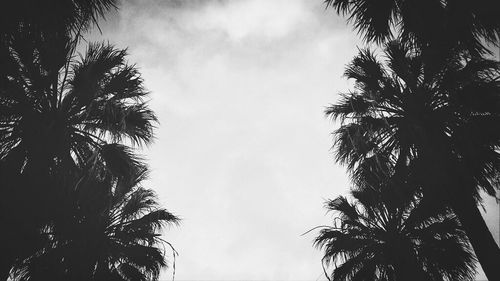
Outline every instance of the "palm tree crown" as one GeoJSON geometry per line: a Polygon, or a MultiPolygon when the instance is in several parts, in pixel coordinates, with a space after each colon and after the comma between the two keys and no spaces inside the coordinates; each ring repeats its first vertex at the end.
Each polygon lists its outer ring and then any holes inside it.
{"type": "Polygon", "coordinates": [[[413,196],[408,200],[394,199],[394,191],[378,189],[374,188],[351,192],[356,200],[351,204],[345,197],[341,196],[326,203],[326,209],[337,213],[333,226],[322,228],[319,235],[315,240],[315,245],[325,250],[322,261],[327,265],[335,265],[330,277],[332,281],[350,280],[473,280],[475,273],[475,258],[469,245],[465,234],[459,227],[458,220],[451,214],[447,212],[436,212],[423,203],[420,195],[413,196]]]}
{"type": "Polygon", "coordinates": [[[47,243],[37,253],[19,263],[15,268],[14,273],[16,280],[152,280],[158,280],[160,269],[167,265],[162,247],[166,242],[161,237],[161,230],[167,224],[177,224],[179,220],[175,215],[159,207],[156,196],[151,190],[143,188],[139,183],[146,178],[146,171],[135,176],[134,181],[125,186],[118,187],[111,177],[101,178],[89,171],[87,175],[77,181],[75,189],[61,209],[53,225],[46,227],[42,233],[47,236],[47,243]]]}
{"type": "Polygon", "coordinates": [[[497,177],[500,173],[500,154],[497,149],[500,145],[500,133],[494,126],[500,122],[500,100],[497,94],[500,90],[500,83],[498,79],[500,72],[500,64],[490,60],[480,58],[454,57],[438,68],[426,65],[422,56],[400,43],[394,41],[386,45],[385,54],[388,60],[384,67],[369,50],[363,50],[348,66],[345,72],[346,77],[355,80],[355,91],[342,94],[339,102],[327,108],[326,114],[341,121],[342,125],[336,132],[336,153],[338,161],[348,166],[354,177],[361,176],[368,163],[377,163],[380,168],[382,163],[389,161],[393,166],[405,166],[409,161],[422,158],[424,151],[434,148],[434,153],[444,148],[448,162],[455,162],[452,168],[459,169],[462,175],[468,178],[467,193],[477,197],[477,186],[481,188],[491,195],[495,195],[497,177]]]}
{"type": "MultiPolygon", "coordinates": [[[[108,145],[125,140],[130,140],[132,144],[148,144],[152,139],[152,129],[156,118],[143,99],[149,93],[144,89],[142,80],[136,68],[126,63],[126,51],[116,49],[108,44],[90,44],[85,55],[78,60],[73,59],[72,41],[69,36],[60,34],[50,38],[39,36],[26,29],[18,34],[9,44],[5,44],[0,52],[5,65],[1,70],[0,97],[0,159],[13,158],[17,163],[17,167],[29,167],[30,161],[45,161],[46,166],[64,163],[67,168],[85,166],[95,152],[105,157],[105,150],[119,152],[108,145]]],[[[126,159],[126,154],[122,153],[120,157],[126,159]]]]}

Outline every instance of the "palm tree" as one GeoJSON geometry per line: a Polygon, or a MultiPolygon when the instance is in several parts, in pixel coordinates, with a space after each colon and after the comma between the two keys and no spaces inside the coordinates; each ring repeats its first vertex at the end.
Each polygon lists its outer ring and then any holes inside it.
{"type": "Polygon", "coordinates": [[[475,259],[464,232],[460,229],[458,221],[451,213],[444,211],[436,212],[436,208],[429,208],[418,194],[409,197],[407,201],[395,200],[393,190],[376,186],[372,189],[356,190],[352,192],[355,201],[351,204],[343,195],[326,202],[326,209],[336,213],[333,225],[323,227],[314,242],[316,246],[324,250],[323,265],[334,267],[328,279],[333,281],[350,280],[406,280],[410,281],[461,280],[474,280],[475,270],[475,259]]]}
{"type": "MultiPolygon", "coordinates": [[[[55,175],[72,178],[74,174],[90,165],[100,169],[102,176],[109,174],[122,181],[131,180],[143,167],[128,147],[118,143],[137,145],[149,144],[152,140],[155,116],[144,101],[148,93],[143,86],[143,82],[136,67],[126,63],[126,50],[116,50],[111,44],[90,43],[85,55],[76,60],[73,38],[67,33],[48,33],[41,35],[30,28],[21,26],[11,39],[0,43],[0,60],[2,64],[0,71],[0,175],[3,195],[0,202],[3,222],[16,223],[23,222],[23,228],[12,227],[1,234],[4,241],[8,238],[19,238],[21,230],[34,233],[50,219],[58,202],[55,179],[55,175]]],[[[8,272],[13,261],[19,253],[19,247],[12,248],[5,242],[1,244],[3,257],[0,267],[1,279],[8,272]]]]}
{"type": "Polygon", "coordinates": [[[164,209],[159,207],[156,196],[151,190],[142,187],[141,183],[146,177],[146,169],[136,175],[132,181],[120,186],[110,177],[101,178],[91,170],[76,182],[75,188],[63,205],[54,224],[45,228],[43,232],[46,236],[46,244],[35,254],[19,263],[12,272],[15,280],[158,280],[160,269],[166,266],[164,244],[171,245],[161,238],[161,231],[166,225],[177,224],[179,220],[176,216],[164,209]]]}
{"type": "Polygon", "coordinates": [[[435,64],[427,65],[425,55],[398,42],[391,42],[385,47],[386,64],[379,62],[369,50],[362,50],[347,67],[345,76],[355,80],[355,91],[342,94],[340,101],[326,110],[326,114],[341,121],[341,126],[336,132],[336,161],[347,165],[355,182],[360,183],[374,170],[384,171],[388,165],[394,168],[395,177],[406,169],[412,169],[415,179],[422,188],[424,196],[438,200],[451,207],[462,225],[489,280],[500,280],[500,272],[497,262],[500,258],[500,250],[477,208],[480,198],[479,193],[481,189],[494,196],[498,187],[500,171],[500,131],[496,128],[500,121],[499,79],[500,67],[499,63],[478,57],[454,56],[439,67],[435,64]]]}
{"type": "Polygon", "coordinates": [[[68,171],[84,168],[90,162],[104,161],[109,172],[117,176],[125,177],[132,176],[140,163],[134,160],[130,151],[126,147],[115,144],[124,141],[134,145],[149,144],[153,137],[153,124],[157,119],[144,100],[148,93],[143,86],[143,82],[135,66],[126,64],[126,50],[117,50],[110,44],[90,43],[85,56],[75,61],[69,36],[62,34],[49,38],[41,37],[27,29],[15,36],[11,46],[5,46],[1,51],[2,60],[7,63],[0,71],[0,161],[12,171],[19,171],[24,174],[31,172],[41,177],[49,174],[59,166],[68,171]]]}
{"type": "Polygon", "coordinates": [[[102,153],[107,144],[128,140],[133,144],[148,144],[152,139],[152,123],[156,121],[156,117],[143,100],[148,93],[143,87],[143,83],[138,71],[133,65],[128,65],[125,59],[127,54],[125,50],[117,50],[112,45],[91,43],[88,47],[86,55],[74,61],[74,54],[68,47],[71,42],[67,35],[60,35],[50,38],[41,38],[27,30],[16,37],[11,46],[2,49],[2,59],[7,65],[1,69],[0,100],[1,113],[0,118],[0,159],[15,158],[20,161],[21,166],[26,166],[31,161],[61,161],[77,166],[84,165],[95,149],[102,153]]]}
{"type": "Polygon", "coordinates": [[[395,34],[402,40],[412,42],[421,47],[430,47],[449,50],[457,47],[474,52],[486,52],[484,42],[499,44],[500,26],[500,19],[496,8],[498,3],[494,0],[472,1],[460,0],[392,0],[380,1],[358,0],[325,0],[326,4],[334,8],[338,14],[348,15],[350,21],[354,22],[355,28],[363,34],[366,41],[382,43],[392,39],[395,34]]]}

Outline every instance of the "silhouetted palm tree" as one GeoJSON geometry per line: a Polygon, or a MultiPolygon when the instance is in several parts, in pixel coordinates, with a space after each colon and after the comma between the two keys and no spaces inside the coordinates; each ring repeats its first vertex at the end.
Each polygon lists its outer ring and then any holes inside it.
{"type": "Polygon", "coordinates": [[[457,47],[475,52],[485,52],[484,41],[499,43],[500,27],[500,17],[498,17],[498,3],[494,0],[473,1],[461,0],[388,0],[380,1],[358,0],[325,0],[326,4],[336,9],[337,13],[349,16],[349,20],[353,21],[356,29],[362,33],[366,41],[382,43],[392,39],[394,35],[404,41],[409,41],[415,43],[421,47],[443,48],[449,50],[457,47]]]}
{"type": "Polygon", "coordinates": [[[91,171],[78,181],[74,191],[70,194],[71,199],[62,201],[67,203],[62,206],[53,225],[46,227],[43,232],[47,238],[45,246],[35,254],[18,264],[13,272],[14,280],[158,280],[160,269],[166,266],[164,247],[169,243],[161,239],[161,231],[165,225],[178,224],[178,218],[158,205],[156,196],[151,190],[143,188],[140,184],[146,174],[144,170],[135,176],[134,181],[119,187],[111,177],[100,178],[91,171]]]}
{"type": "Polygon", "coordinates": [[[337,212],[332,226],[322,227],[319,235],[315,240],[315,245],[324,250],[323,264],[334,268],[329,278],[331,281],[352,280],[432,281],[437,280],[474,280],[475,272],[475,257],[464,232],[460,230],[458,221],[451,213],[441,210],[437,212],[422,202],[422,196],[416,195],[403,200],[394,197],[394,191],[387,188],[380,189],[376,186],[351,193],[356,200],[352,203],[342,196],[327,202],[326,207],[329,211],[337,212]]]}
{"type": "MultiPolygon", "coordinates": [[[[122,142],[137,145],[148,144],[152,139],[153,124],[157,119],[144,100],[148,93],[144,88],[142,80],[135,66],[126,63],[126,50],[118,50],[108,44],[89,44],[86,54],[78,59],[75,58],[74,41],[69,34],[61,33],[48,33],[43,35],[21,26],[10,41],[0,43],[0,60],[2,64],[0,71],[0,175],[3,195],[0,204],[0,219],[13,227],[2,233],[2,243],[12,238],[21,238],[20,232],[37,233],[36,228],[46,223],[54,206],[58,204],[55,188],[62,186],[55,183],[54,175],[72,178],[77,171],[91,166],[122,181],[130,180],[143,166],[126,146],[116,144],[122,142]],[[22,227],[16,228],[22,220],[22,227]]],[[[21,247],[11,249],[9,245],[2,245],[3,260],[0,264],[0,279],[8,272],[8,267],[21,247]]],[[[30,236],[27,241],[35,240],[30,236]]]]}
{"type": "Polygon", "coordinates": [[[423,195],[448,204],[456,214],[467,234],[482,266],[490,280],[500,280],[500,270],[497,263],[500,258],[500,251],[475,204],[481,199],[477,191],[481,189],[495,196],[500,172],[500,129],[500,100],[499,63],[477,57],[454,56],[438,68],[433,63],[430,67],[422,55],[394,41],[386,46],[385,53],[387,60],[385,65],[377,60],[369,50],[362,50],[346,69],[345,76],[355,80],[355,91],[343,94],[340,101],[327,109],[326,114],[341,121],[342,125],[336,132],[336,157],[339,162],[347,165],[356,183],[362,183],[366,175],[375,170],[384,171],[388,165],[393,167],[397,176],[399,170],[412,169],[416,179],[423,188],[423,195]]]}
{"type": "Polygon", "coordinates": [[[71,162],[77,167],[85,164],[96,148],[102,153],[106,144],[128,140],[135,144],[149,143],[152,139],[152,123],[156,121],[156,117],[143,100],[147,93],[144,89],[139,73],[135,67],[125,63],[126,51],[116,49],[108,44],[90,44],[85,55],[79,60],[73,60],[73,54],[68,48],[69,38],[63,35],[52,38],[43,38],[31,37],[30,31],[18,34],[10,48],[2,50],[2,59],[7,64],[1,69],[0,104],[2,110],[0,114],[0,159],[6,159],[16,153],[19,166],[26,166],[31,161],[62,161],[71,162]]]}
{"type": "Polygon", "coordinates": [[[80,169],[88,165],[90,161],[102,160],[110,172],[118,176],[133,176],[133,171],[139,163],[132,158],[130,152],[123,146],[116,146],[116,142],[127,141],[132,144],[140,145],[149,143],[152,139],[153,124],[157,119],[143,99],[148,94],[143,87],[142,80],[136,68],[126,63],[126,51],[116,49],[108,44],[90,44],[85,55],[78,60],[74,60],[68,35],[58,35],[52,38],[42,38],[28,30],[22,30],[14,39],[11,46],[1,50],[2,60],[7,63],[1,68],[0,101],[0,160],[14,170],[25,172],[30,171],[41,176],[49,174],[57,166],[62,166],[65,170],[80,169]]]}

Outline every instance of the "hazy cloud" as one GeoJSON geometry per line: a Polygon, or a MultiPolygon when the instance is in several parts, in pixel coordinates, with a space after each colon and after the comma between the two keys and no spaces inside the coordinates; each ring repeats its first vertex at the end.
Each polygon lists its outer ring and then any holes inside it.
{"type": "MultiPolygon", "coordinates": [[[[320,263],[321,253],[311,247],[313,235],[299,236],[311,227],[330,222],[322,207],[324,199],[347,193],[348,185],[345,169],[334,164],[330,149],[333,124],[323,116],[324,107],[336,100],[337,92],[348,89],[349,83],[341,78],[344,66],[356,53],[357,37],[333,11],[325,11],[323,2],[306,0],[152,1],[129,0],[124,2],[119,12],[102,25],[103,37],[122,47],[129,47],[131,63],[137,61],[151,95],[151,106],[159,116],[161,125],[157,131],[157,142],[145,151],[152,171],[148,185],[156,189],[166,207],[183,217],[182,226],[168,231],[165,238],[172,242],[180,253],[177,263],[177,280],[312,280],[323,278],[320,263]]],[[[171,270],[161,276],[168,280],[171,270]]]]}

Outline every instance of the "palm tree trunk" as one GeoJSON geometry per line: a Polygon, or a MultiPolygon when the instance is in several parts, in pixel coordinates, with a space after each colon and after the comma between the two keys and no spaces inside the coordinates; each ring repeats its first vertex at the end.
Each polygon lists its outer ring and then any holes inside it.
{"type": "Polygon", "coordinates": [[[461,196],[450,196],[448,199],[450,205],[460,221],[470,241],[478,259],[489,281],[490,280],[500,280],[500,248],[496,243],[492,234],[489,230],[474,201],[472,198],[464,198],[461,196]]]}
{"type": "Polygon", "coordinates": [[[440,198],[441,202],[446,203],[453,211],[459,220],[473,248],[477,258],[485,274],[489,281],[493,281],[500,280],[500,249],[485,222],[472,195],[465,192],[472,187],[467,186],[467,180],[463,179],[457,170],[453,168],[453,164],[444,160],[449,158],[444,153],[444,149],[439,149],[437,142],[432,145],[428,143],[422,150],[422,155],[424,166],[423,171],[425,171],[424,184],[424,192],[429,196],[440,198]]]}

